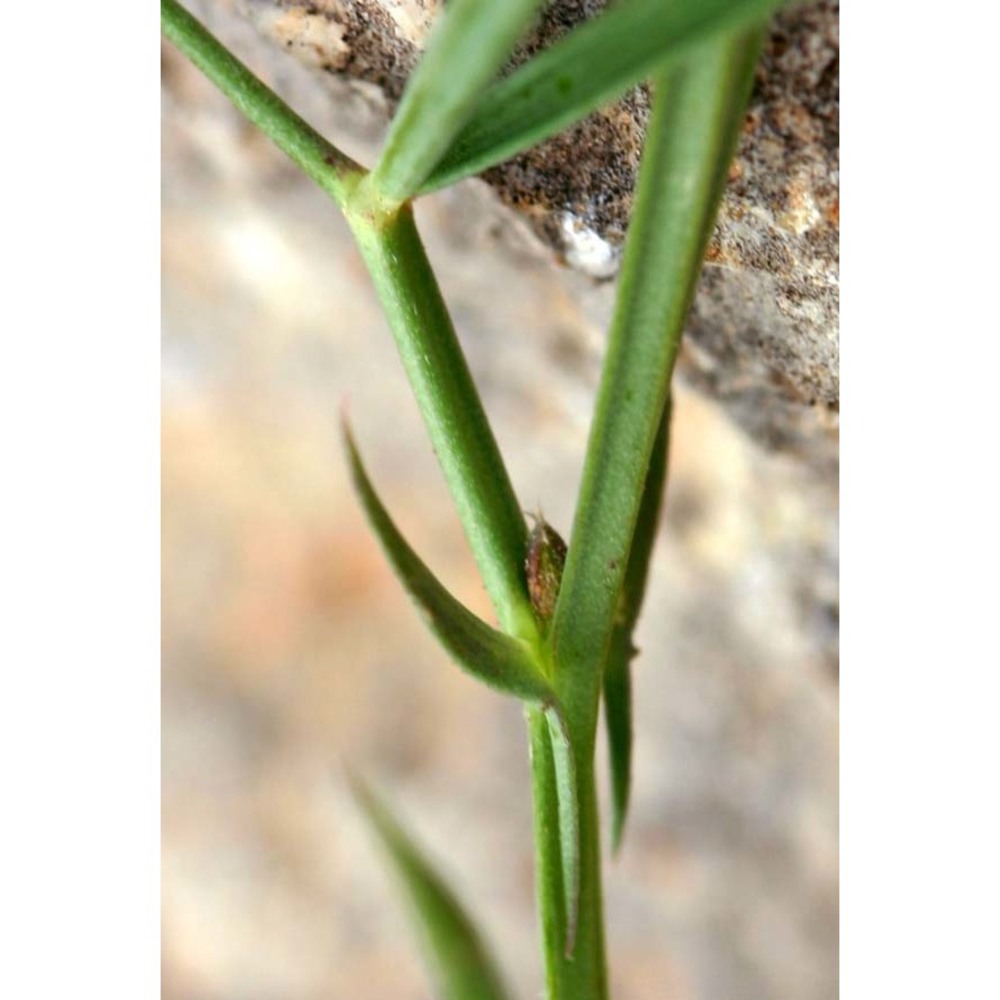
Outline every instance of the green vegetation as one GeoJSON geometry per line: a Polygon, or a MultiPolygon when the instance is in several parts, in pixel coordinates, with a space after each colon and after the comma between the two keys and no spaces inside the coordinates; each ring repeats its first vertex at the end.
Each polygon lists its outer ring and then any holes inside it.
{"type": "MultiPolygon", "coordinates": [[[[742,119],[766,20],[781,4],[772,0],[622,0],[500,80],[498,74],[541,6],[539,0],[450,0],[400,104],[378,163],[368,172],[312,129],[215,40],[174,0],[161,0],[163,31],[234,103],[332,197],[351,225],[381,301],[500,627],[483,622],[448,592],[404,539],[373,488],[345,423],[345,443],[357,492],[388,558],[449,656],[472,675],[525,703],[533,774],[538,905],[548,1000],[600,1000],[607,997],[599,817],[593,768],[602,692],[608,725],[613,793],[612,838],[617,848],[623,834],[630,786],[632,634],[640,612],[667,471],[672,369],[742,119]],[[573,527],[566,552],[549,537],[530,534],[413,220],[409,199],[491,166],[559,131],[644,79],[652,86],[653,106],[573,527]]],[[[400,875],[414,911],[443,997],[449,1000],[496,1000],[507,995],[482,942],[461,907],[374,794],[358,784],[358,797],[400,875]]]]}

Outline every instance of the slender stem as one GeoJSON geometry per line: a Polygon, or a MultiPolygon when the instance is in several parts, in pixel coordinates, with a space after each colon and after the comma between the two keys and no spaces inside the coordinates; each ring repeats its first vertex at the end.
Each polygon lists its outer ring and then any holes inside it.
{"type": "Polygon", "coordinates": [[[575,947],[571,956],[565,954],[566,925],[560,849],[558,791],[547,724],[540,709],[529,709],[527,713],[535,819],[536,889],[546,981],[546,1000],[607,1000],[607,989],[599,826],[594,765],[594,747],[574,744],[577,761],[581,848],[580,875],[581,889],[575,947]]]}
{"type": "Polygon", "coordinates": [[[628,235],[616,307],[588,446],[583,478],[563,579],[550,633],[558,689],[574,740],[592,746],[601,680],[654,441],[665,403],[669,382],[721,189],[737,136],[759,46],[759,31],[710,42],[680,68],[655,80],[654,106],[644,149],[635,208],[628,235]]]}
{"type": "Polygon", "coordinates": [[[349,208],[348,217],[384,308],[402,360],[486,588],[504,631],[535,642],[537,629],[527,593],[523,565],[527,544],[526,523],[417,230],[408,204],[396,211],[383,217],[375,211],[349,208]]]}
{"type": "Polygon", "coordinates": [[[527,543],[525,522],[408,207],[398,205],[378,191],[362,168],[349,159],[297,115],[174,0],[161,0],[162,32],[209,77],[250,121],[258,126],[337,202],[350,222],[375,283],[479,568],[504,630],[537,642],[537,629],[524,582],[522,566],[527,543]]]}
{"type": "Polygon", "coordinates": [[[233,103],[242,114],[265,133],[309,176],[328,192],[337,204],[343,206],[354,185],[364,173],[363,169],[330,143],[290,108],[175,0],[161,0],[161,23],[163,34],[209,78],[233,103]]]}
{"type": "Polygon", "coordinates": [[[522,566],[527,543],[525,522],[408,207],[400,207],[383,196],[362,170],[297,115],[174,0],[160,0],[163,33],[208,76],[250,121],[258,126],[337,202],[352,226],[384,306],[399,349],[479,568],[501,623],[507,631],[533,641],[538,635],[524,581],[522,566]]]}
{"type": "MultiPolygon", "coordinates": [[[[652,450],[665,405],[672,370],[728,163],[731,158],[759,44],[759,33],[711,42],[682,68],[655,81],[653,116],[648,130],[632,222],[568,555],[549,639],[554,665],[554,680],[576,755],[581,837],[580,900],[576,951],[571,960],[549,953],[551,1000],[603,1000],[607,997],[598,812],[594,781],[594,751],[601,682],[652,450]]],[[[537,771],[536,763],[536,803],[543,833],[554,812],[550,777],[537,771]]],[[[550,851],[540,849],[540,896],[554,892],[550,851]]]]}
{"type": "Polygon", "coordinates": [[[759,43],[759,33],[707,43],[683,68],[659,78],[618,298],[563,581],[546,648],[542,649],[522,570],[527,541],[524,519],[407,204],[386,195],[386,190],[409,191],[428,167],[429,155],[385,161],[387,188],[382,188],[281,101],[174,0],[160,0],[164,33],[256,124],[338,203],[347,216],[372,276],[479,569],[504,630],[531,642],[543,663],[550,664],[575,758],[580,830],[579,911],[573,955],[565,955],[567,920],[559,830],[559,790],[549,728],[540,710],[529,710],[540,908],[549,1000],[607,1000],[599,826],[594,769],[595,736],[601,679],[654,440],[682,330],[735,139],[759,43]]]}
{"type": "Polygon", "coordinates": [[[556,1000],[559,996],[559,959],[565,939],[564,895],[562,885],[557,788],[547,723],[540,708],[531,707],[526,711],[532,776],[534,823],[536,896],[546,983],[545,1000],[556,1000]]]}

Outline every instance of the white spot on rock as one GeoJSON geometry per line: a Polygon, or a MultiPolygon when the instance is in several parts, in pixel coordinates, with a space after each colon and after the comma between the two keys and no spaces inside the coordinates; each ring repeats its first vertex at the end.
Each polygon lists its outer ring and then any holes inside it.
{"type": "Polygon", "coordinates": [[[593,277],[602,278],[612,277],[617,272],[621,257],[621,250],[601,237],[598,233],[588,227],[569,212],[564,212],[560,219],[561,236],[566,260],[570,265],[593,277]]]}

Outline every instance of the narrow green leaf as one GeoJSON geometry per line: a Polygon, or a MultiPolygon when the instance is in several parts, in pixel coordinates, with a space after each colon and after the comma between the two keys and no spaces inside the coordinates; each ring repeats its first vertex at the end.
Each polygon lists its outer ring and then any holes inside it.
{"type": "Polygon", "coordinates": [[[609,751],[609,761],[612,789],[611,843],[613,853],[617,853],[620,847],[630,799],[633,731],[631,661],[637,652],[625,630],[616,627],[613,633],[603,680],[603,695],[609,751]]]}
{"type": "Polygon", "coordinates": [[[545,707],[545,716],[549,731],[557,790],[559,822],[559,835],[566,924],[565,955],[571,957],[575,945],[578,919],[580,890],[580,817],[576,768],[573,749],[565,720],[556,704],[545,707]]]}
{"type": "Polygon", "coordinates": [[[558,601],[549,634],[555,666],[555,684],[574,731],[585,731],[596,714],[604,669],[653,447],[666,402],[669,383],[722,185],[736,142],[760,44],[760,30],[707,42],[689,62],[655,80],[653,105],[607,351],[587,449],[583,478],[558,601]]]}
{"type": "Polygon", "coordinates": [[[481,97],[472,114],[422,188],[423,192],[436,190],[502,162],[566,128],[645,79],[688,56],[698,44],[717,34],[764,22],[769,15],[786,4],[785,0],[621,0],[605,13],[573,30],[569,35],[488,89],[481,97]]]}
{"type": "Polygon", "coordinates": [[[373,173],[373,184],[384,194],[401,202],[413,196],[463,125],[484,88],[493,80],[541,5],[541,0],[505,0],[496,3],[479,0],[451,0],[438,17],[423,58],[411,77],[393,122],[381,157],[373,173]]]}
{"type": "Polygon", "coordinates": [[[460,667],[497,690],[532,702],[549,702],[554,697],[551,686],[536,663],[526,643],[493,629],[471,612],[448,592],[404,539],[378,497],[365,471],[345,420],[344,433],[353,479],[368,518],[399,578],[426,616],[433,631],[460,667]]]}
{"type": "Polygon", "coordinates": [[[174,0],[161,0],[161,24],[163,35],[200,69],[232,102],[247,119],[259,128],[342,207],[353,188],[364,173],[363,169],[338,150],[290,108],[217,40],[202,24],[174,0]]]}
{"type": "Polygon", "coordinates": [[[438,981],[443,1000],[506,1000],[507,995],[492,959],[475,927],[457,899],[382,802],[366,786],[354,780],[355,794],[377,834],[394,867],[407,894],[423,943],[425,953],[438,981]]]}
{"type": "Polygon", "coordinates": [[[672,405],[668,398],[652,453],[623,584],[618,615],[614,625],[604,676],[604,700],[612,784],[612,848],[616,852],[620,845],[628,808],[631,784],[632,726],[631,662],[636,652],[633,635],[643,601],[662,503],[669,457],[669,434],[672,405]]]}

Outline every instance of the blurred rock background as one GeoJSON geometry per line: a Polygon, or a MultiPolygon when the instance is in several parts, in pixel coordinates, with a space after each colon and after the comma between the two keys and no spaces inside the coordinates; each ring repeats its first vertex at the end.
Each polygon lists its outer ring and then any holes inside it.
{"type": "MultiPolygon", "coordinates": [[[[406,1000],[432,996],[399,900],[345,787],[345,764],[367,775],[392,798],[405,821],[474,909],[518,997],[539,996],[527,765],[520,709],[465,677],[440,654],[385,564],[351,494],[339,439],[338,416],[346,404],[375,482],[409,538],[453,590],[485,616],[488,607],[359,256],[337,211],[173,52],[163,49],[163,969],[166,1000],[406,1000]]],[[[691,340],[682,363],[666,518],[657,545],[636,666],[636,755],[633,809],[622,856],[606,866],[609,951],[615,1000],[831,1000],[837,993],[837,699],[836,438],[830,417],[808,409],[811,433],[767,439],[711,394],[733,371],[706,380],[703,348],[691,340]]],[[[568,533],[613,287],[565,266],[480,182],[469,182],[419,204],[419,222],[521,499],[568,533]]],[[[377,93],[313,74],[263,40],[226,2],[189,5],[313,122],[363,162],[371,162],[383,121],[377,93]]],[[[756,389],[759,407],[789,408],[789,397],[756,389]]]]}

